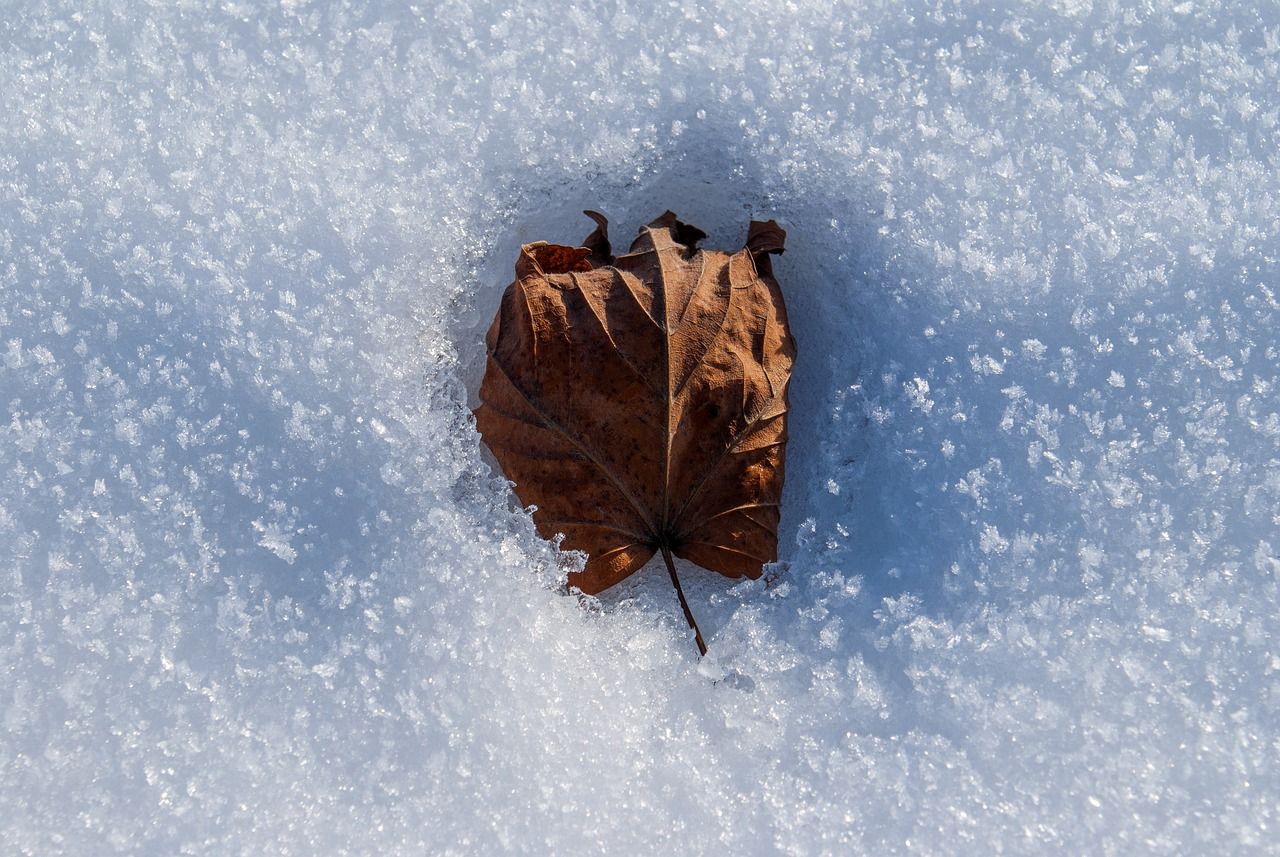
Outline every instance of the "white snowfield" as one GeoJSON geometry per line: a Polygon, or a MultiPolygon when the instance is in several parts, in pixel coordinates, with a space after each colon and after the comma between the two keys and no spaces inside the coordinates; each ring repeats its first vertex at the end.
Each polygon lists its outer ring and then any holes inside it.
{"type": "Polygon", "coordinates": [[[857,854],[1276,854],[1280,805],[1280,7],[1274,2],[853,3],[558,3],[122,2],[14,0],[0,19],[0,847],[3,855],[857,854]],[[608,213],[617,245],[668,207],[733,249],[753,218],[778,218],[790,235],[777,267],[799,343],[779,585],[735,581],[681,567],[712,653],[701,665],[663,570],[655,566],[589,604],[556,591],[571,558],[540,538],[485,454],[470,415],[483,363],[483,337],[523,241],[580,241],[588,206],[608,213]]]}

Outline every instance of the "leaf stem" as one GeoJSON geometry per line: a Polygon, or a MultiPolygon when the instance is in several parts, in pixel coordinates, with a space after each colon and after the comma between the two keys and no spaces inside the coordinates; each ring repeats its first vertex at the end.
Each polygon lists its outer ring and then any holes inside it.
{"type": "Polygon", "coordinates": [[[688,624],[695,634],[695,640],[701,656],[705,656],[708,650],[695,619],[687,602],[680,582],[678,577],[673,559],[669,549],[666,545],[661,545],[661,552],[665,561],[669,575],[676,592],[685,617],[688,624]]]}

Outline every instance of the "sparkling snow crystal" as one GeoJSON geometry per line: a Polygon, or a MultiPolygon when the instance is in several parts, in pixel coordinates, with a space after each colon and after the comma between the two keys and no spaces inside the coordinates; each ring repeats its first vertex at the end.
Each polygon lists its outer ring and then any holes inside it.
{"type": "Polygon", "coordinates": [[[7,854],[1057,854],[1247,854],[1275,850],[1280,804],[1280,7],[1273,3],[877,3],[433,4],[324,2],[153,4],[53,0],[13,3],[0,22],[0,847],[7,854]],[[486,327],[522,241],[581,239],[587,206],[608,212],[619,240],[664,207],[707,229],[717,247],[740,242],[752,217],[777,217],[790,234],[777,268],[799,344],[781,562],[770,585],[683,571],[712,653],[700,667],[663,571],[654,568],[595,600],[556,592],[573,558],[541,540],[485,457],[471,419],[486,327]]]}

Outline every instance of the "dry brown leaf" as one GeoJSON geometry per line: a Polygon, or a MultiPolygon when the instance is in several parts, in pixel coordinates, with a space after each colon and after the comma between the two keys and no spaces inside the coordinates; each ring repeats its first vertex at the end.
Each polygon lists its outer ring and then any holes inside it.
{"type": "Polygon", "coordinates": [[[588,554],[585,570],[570,575],[569,583],[592,595],[624,579],[661,551],[691,626],[697,631],[676,577],[672,554],[730,577],[759,577],[762,564],[775,560],[787,427],[787,392],[795,351],[779,286],[773,277],[768,254],[782,252],[785,232],[773,221],[751,223],[745,247],[735,253],[696,249],[705,234],[667,212],[642,229],[626,255],[612,257],[604,216],[588,211],[598,226],[579,249],[540,242],[524,246],[487,338],[488,360],[476,416],[480,432],[524,504],[535,506],[534,523],[545,538],[564,533],[563,547],[588,554]]]}

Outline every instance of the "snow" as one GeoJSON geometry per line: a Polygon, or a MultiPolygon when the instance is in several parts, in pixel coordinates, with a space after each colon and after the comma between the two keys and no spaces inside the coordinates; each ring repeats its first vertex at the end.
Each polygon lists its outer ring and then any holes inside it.
{"type": "Polygon", "coordinates": [[[828,853],[1268,853],[1280,820],[1280,159],[1280,7],[1273,3],[832,4],[823,2],[621,5],[454,3],[134,4],[48,1],[15,3],[0,35],[0,676],[0,841],[15,854],[828,853]],[[608,212],[619,240],[668,207],[731,248],[753,217],[777,217],[790,236],[777,265],[799,345],[781,565],[772,587],[682,570],[713,654],[700,665],[663,571],[655,568],[595,600],[557,593],[571,558],[540,539],[486,459],[469,414],[482,366],[482,337],[523,240],[577,241],[590,230],[586,207],[608,212]]]}

